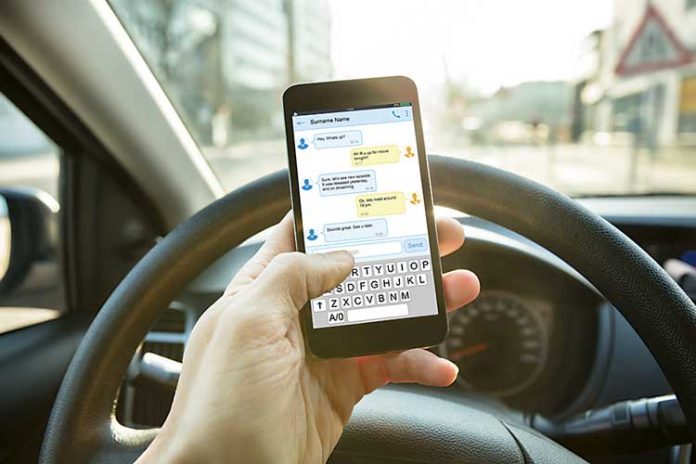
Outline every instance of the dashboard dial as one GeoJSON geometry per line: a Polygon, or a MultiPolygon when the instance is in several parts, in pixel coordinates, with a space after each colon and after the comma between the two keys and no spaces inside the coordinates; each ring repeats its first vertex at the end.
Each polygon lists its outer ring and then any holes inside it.
{"type": "Polygon", "coordinates": [[[450,333],[441,347],[444,355],[460,367],[458,383],[466,388],[499,396],[510,396],[523,390],[534,382],[542,372],[547,357],[548,339],[545,325],[534,309],[530,307],[526,301],[511,294],[503,292],[489,292],[481,294],[477,300],[450,316],[450,333]]]}

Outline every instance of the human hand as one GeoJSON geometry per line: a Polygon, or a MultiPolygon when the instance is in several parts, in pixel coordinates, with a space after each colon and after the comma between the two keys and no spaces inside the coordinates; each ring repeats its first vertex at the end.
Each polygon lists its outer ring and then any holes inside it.
{"type": "MultiPolygon", "coordinates": [[[[324,463],[333,450],[356,403],[365,395],[389,382],[410,382],[433,386],[448,386],[457,378],[457,366],[422,348],[349,359],[317,359],[306,353],[300,324],[299,311],[309,299],[319,296],[345,279],[354,265],[353,257],[345,251],[312,256],[295,252],[291,217],[289,213],[276,227],[258,252],[233,279],[222,297],[205,312],[194,328],[185,351],[182,371],[170,414],[157,437],[138,462],[324,463]]],[[[447,310],[454,310],[473,300],[479,293],[478,278],[471,271],[457,270],[442,275],[447,310]]],[[[464,240],[463,228],[456,220],[446,218],[437,221],[440,253],[444,256],[460,248],[464,240]]]]}

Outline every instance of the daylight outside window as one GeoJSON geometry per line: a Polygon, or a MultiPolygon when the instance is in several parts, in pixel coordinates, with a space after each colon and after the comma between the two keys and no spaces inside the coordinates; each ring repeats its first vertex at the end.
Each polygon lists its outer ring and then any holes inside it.
{"type": "Polygon", "coordinates": [[[413,78],[420,88],[428,151],[487,163],[524,175],[575,196],[658,194],[691,194],[696,192],[696,13],[693,2],[606,0],[563,2],[544,0],[517,2],[513,0],[408,2],[376,1],[242,0],[111,0],[112,6],[164,88],[223,185],[229,190],[286,165],[281,106],[282,90],[296,82],[403,74],[413,78]]]}

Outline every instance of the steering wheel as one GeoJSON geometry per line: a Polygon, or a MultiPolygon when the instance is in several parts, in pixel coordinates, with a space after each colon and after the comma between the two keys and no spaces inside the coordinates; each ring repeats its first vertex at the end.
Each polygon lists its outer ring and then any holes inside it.
{"type": "MultiPolygon", "coordinates": [[[[42,463],[72,463],[89,462],[121,463],[134,461],[156,436],[157,430],[136,430],[117,423],[114,413],[115,400],[131,358],[151,326],[183,288],[214,261],[252,235],[275,224],[290,207],[286,171],[280,171],[245,186],[212,203],[171,232],[136,265],[108,299],[84,337],[66,373],[47,426],[40,459],[42,463]]],[[[436,204],[463,211],[514,230],[550,250],[579,271],[622,313],[652,351],[678,397],[693,434],[696,439],[696,306],[648,255],[613,226],[564,195],[522,177],[481,164],[447,157],[429,156],[431,176],[436,204]]],[[[362,462],[438,462],[442,463],[519,462],[583,462],[579,457],[538,433],[470,402],[463,404],[396,389],[377,390],[358,404],[331,460],[337,462],[350,462],[349,457],[359,455],[362,462]]]]}

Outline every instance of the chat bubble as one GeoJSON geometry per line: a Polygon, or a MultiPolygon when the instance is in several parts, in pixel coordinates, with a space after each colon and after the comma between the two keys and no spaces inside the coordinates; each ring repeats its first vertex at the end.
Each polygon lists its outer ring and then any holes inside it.
{"type": "Polygon", "coordinates": [[[324,226],[324,238],[326,242],[338,242],[352,240],[380,238],[387,237],[387,221],[384,219],[376,219],[374,220],[356,221],[341,223],[328,224],[324,226]]]}
{"type": "Polygon", "coordinates": [[[333,173],[323,174],[319,175],[318,182],[320,189],[320,195],[324,196],[328,196],[348,194],[355,194],[376,191],[376,181],[375,172],[371,170],[359,171],[333,173]]]}
{"type": "Polygon", "coordinates": [[[314,135],[313,143],[317,149],[336,148],[361,145],[362,143],[362,132],[354,130],[355,131],[347,131],[327,133],[319,133],[314,135]]]}
{"type": "Polygon", "coordinates": [[[361,195],[356,197],[357,217],[363,217],[389,215],[402,214],[405,212],[405,197],[403,192],[388,192],[384,193],[380,193],[361,195]]]}
{"type": "Polygon", "coordinates": [[[399,148],[395,145],[385,145],[383,146],[376,146],[355,148],[351,150],[351,160],[353,166],[365,166],[399,162],[399,148]]]}

